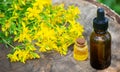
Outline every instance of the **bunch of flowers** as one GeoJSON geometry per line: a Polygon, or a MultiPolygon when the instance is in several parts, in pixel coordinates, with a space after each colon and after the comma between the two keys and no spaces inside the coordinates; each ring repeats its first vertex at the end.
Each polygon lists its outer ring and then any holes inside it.
{"type": "Polygon", "coordinates": [[[14,62],[19,61],[25,63],[26,60],[29,59],[40,58],[40,55],[35,51],[39,50],[39,52],[41,52],[56,51],[62,55],[66,55],[68,50],[68,47],[75,42],[76,38],[84,36],[82,34],[84,30],[82,25],[80,25],[80,23],[76,21],[79,17],[80,12],[78,8],[79,7],[71,6],[67,7],[67,9],[65,9],[64,4],[56,5],[52,5],[52,1],[50,0],[13,0],[10,5],[10,6],[5,8],[7,9],[0,12],[0,24],[1,28],[0,35],[0,39],[5,43],[11,47],[11,52],[6,56],[11,60],[9,61],[14,62]]]}

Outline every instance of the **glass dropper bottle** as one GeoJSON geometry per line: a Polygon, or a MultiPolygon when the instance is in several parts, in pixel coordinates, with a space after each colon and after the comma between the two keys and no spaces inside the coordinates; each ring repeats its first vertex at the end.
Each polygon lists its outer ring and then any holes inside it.
{"type": "Polygon", "coordinates": [[[103,8],[98,8],[97,12],[97,16],[98,17],[94,18],[93,22],[93,26],[94,30],[91,34],[90,39],[90,63],[93,68],[98,69],[104,69],[110,66],[111,62],[111,36],[109,32],[107,31],[108,27],[108,19],[105,17],[104,10],[103,8]]]}

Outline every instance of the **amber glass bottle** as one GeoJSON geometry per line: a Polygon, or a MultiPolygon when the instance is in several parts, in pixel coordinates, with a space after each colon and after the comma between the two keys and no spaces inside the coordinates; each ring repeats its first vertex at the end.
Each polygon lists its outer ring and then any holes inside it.
{"type": "Polygon", "coordinates": [[[102,8],[98,8],[97,12],[97,16],[93,21],[93,26],[94,30],[91,35],[90,38],[90,63],[93,68],[98,69],[104,69],[108,67],[111,63],[111,36],[109,32],[107,31],[108,25],[108,20],[104,15],[104,9],[102,8]]]}
{"type": "Polygon", "coordinates": [[[75,60],[82,61],[86,60],[88,57],[88,48],[87,43],[84,38],[78,38],[75,43],[74,46],[73,56],[75,60]]]}

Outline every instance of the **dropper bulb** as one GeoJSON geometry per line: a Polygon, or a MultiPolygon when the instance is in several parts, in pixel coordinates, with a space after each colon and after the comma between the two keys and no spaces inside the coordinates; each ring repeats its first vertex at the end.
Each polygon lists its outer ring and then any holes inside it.
{"type": "Polygon", "coordinates": [[[100,20],[104,20],[105,16],[104,15],[104,9],[102,8],[98,8],[97,13],[97,19],[100,20]]]}
{"type": "Polygon", "coordinates": [[[94,30],[105,30],[103,31],[107,30],[108,26],[108,18],[105,17],[105,13],[103,8],[98,8],[97,11],[97,18],[96,16],[93,20],[93,24],[94,30]]]}

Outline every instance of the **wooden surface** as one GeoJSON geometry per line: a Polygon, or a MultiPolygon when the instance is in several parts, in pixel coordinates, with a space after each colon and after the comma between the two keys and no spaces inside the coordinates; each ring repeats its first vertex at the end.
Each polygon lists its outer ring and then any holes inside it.
{"type": "Polygon", "coordinates": [[[73,53],[72,45],[69,49],[69,51],[67,55],[68,56],[61,56],[58,54],[53,52],[49,53],[42,54],[41,58],[40,59],[30,60],[27,61],[26,64],[20,63],[18,62],[14,63],[10,63],[6,56],[9,52],[9,49],[3,48],[6,47],[2,44],[0,44],[0,72],[120,72],[120,22],[119,24],[120,19],[118,15],[117,15],[108,8],[91,0],[58,0],[53,0],[53,4],[65,3],[65,6],[71,5],[75,5],[79,7],[81,11],[81,13],[79,21],[83,26],[84,24],[85,30],[85,34],[84,32],[85,37],[88,42],[88,47],[89,45],[89,38],[90,34],[92,31],[92,21],[95,16],[96,18],[96,11],[99,5],[105,8],[107,16],[109,19],[109,29],[108,29],[111,34],[112,38],[112,62],[109,68],[108,68],[104,70],[96,70],[91,67],[89,61],[89,57],[88,60],[79,62],[80,61],[75,61],[72,56],[72,51],[73,53]]]}

